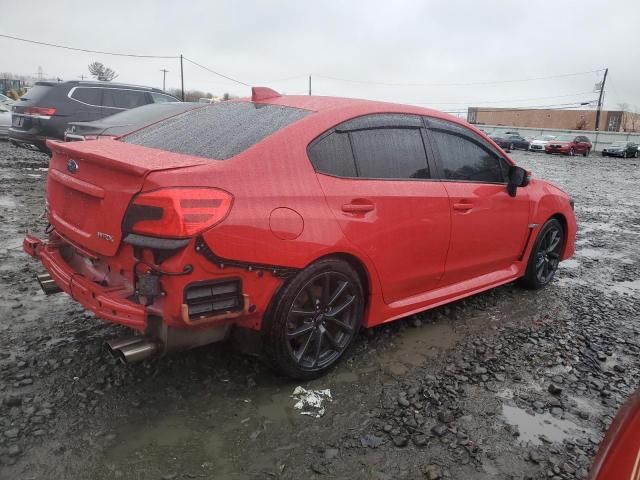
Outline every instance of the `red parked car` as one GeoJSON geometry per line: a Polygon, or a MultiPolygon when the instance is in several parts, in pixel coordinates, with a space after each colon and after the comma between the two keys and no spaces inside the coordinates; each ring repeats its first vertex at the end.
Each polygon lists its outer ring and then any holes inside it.
{"type": "Polygon", "coordinates": [[[559,153],[571,156],[578,154],[585,156],[588,156],[592,149],[592,145],[589,139],[585,136],[578,136],[569,134],[558,135],[555,139],[549,141],[545,146],[545,153],[550,154],[559,153]]]}
{"type": "Polygon", "coordinates": [[[516,280],[533,289],[550,283],[560,261],[573,255],[576,226],[572,202],[566,193],[546,181],[532,179],[483,133],[459,119],[424,108],[353,99],[306,96],[281,96],[269,89],[255,87],[252,98],[211,105],[173,117],[118,139],[72,143],[48,142],[52,152],[47,187],[49,238],[26,237],[24,250],[41,261],[48,273],[39,278],[47,293],[63,290],[103,320],[126,325],[142,334],[110,343],[113,350],[128,361],[222,340],[233,332],[246,345],[257,345],[277,369],[295,378],[312,378],[334,365],[350,346],[360,328],[379,325],[516,280]]]}

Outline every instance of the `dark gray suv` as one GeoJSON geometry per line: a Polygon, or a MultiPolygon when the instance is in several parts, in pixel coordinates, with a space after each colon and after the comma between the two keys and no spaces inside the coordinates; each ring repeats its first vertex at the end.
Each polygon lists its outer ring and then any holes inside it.
{"type": "Polygon", "coordinates": [[[152,103],[175,102],[179,100],[159,89],[132,85],[90,81],[70,81],[66,82],[37,82],[12,108],[12,125],[9,131],[9,140],[15,145],[47,152],[46,139],[63,139],[65,131],[69,122],[88,122],[100,119],[122,111],[152,103]]]}

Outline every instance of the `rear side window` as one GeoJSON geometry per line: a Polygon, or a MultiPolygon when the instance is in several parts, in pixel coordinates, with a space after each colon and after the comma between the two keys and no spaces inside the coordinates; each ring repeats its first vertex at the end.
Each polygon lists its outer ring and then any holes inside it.
{"type": "Polygon", "coordinates": [[[353,151],[356,161],[359,177],[383,179],[422,179],[429,178],[427,160],[421,133],[419,129],[399,128],[377,128],[350,132],[353,151]]]}
{"type": "Polygon", "coordinates": [[[80,102],[91,105],[97,106],[101,106],[101,101],[102,89],[96,88],[76,87],[71,94],[71,98],[80,102]]]}
{"type": "Polygon", "coordinates": [[[432,129],[431,134],[437,147],[442,171],[444,178],[448,180],[467,181],[490,183],[504,183],[504,173],[499,158],[469,139],[456,134],[432,129]]]}
{"type": "Polygon", "coordinates": [[[124,142],[177,153],[221,160],[230,158],[244,151],[272,134],[312,113],[307,110],[276,105],[260,104],[248,102],[223,102],[218,104],[208,105],[178,116],[170,118],[133,133],[123,138],[124,142]]]}
{"type": "Polygon", "coordinates": [[[342,177],[356,177],[357,174],[353,157],[348,133],[334,132],[309,145],[308,153],[315,170],[319,172],[342,177]]]}
{"type": "Polygon", "coordinates": [[[106,107],[125,109],[129,109],[148,104],[149,102],[146,92],[141,91],[121,89],[105,88],[103,91],[103,101],[102,105],[106,107]]]}

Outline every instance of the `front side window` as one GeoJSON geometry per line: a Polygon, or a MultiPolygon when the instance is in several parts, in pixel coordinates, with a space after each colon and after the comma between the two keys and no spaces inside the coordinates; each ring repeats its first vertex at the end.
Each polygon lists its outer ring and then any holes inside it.
{"type": "Polygon", "coordinates": [[[80,102],[91,105],[96,106],[100,106],[101,102],[101,96],[102,92],[100,88],[77,87],[71,94],[71,98],[80,102]]]}
{"type": "Polygon", "coordinates": [[[146,92],[133,90],[105,88],[103,92],[103,106],[107,107],[123,109],[128,109],[135,108],[139,106],[146,105],[148,101],[146,92]]]}
{"type": "Polygon", "coordinates": [[[504,167],[497,156],[469,139],[457,134],[436,130],[432,130],[431,134],[437,148],[444,179],[459,181],[467,181],[487,183],[504,183],[504,167]]]}
{"type": "Polygon", "coordinates": [[[429,178],[427,159],[420,129],[414,128],[376,128],[365,130],[359,130],[350,133],[353,150],[359,177],[381,179],[424,179],[429,178]]]}

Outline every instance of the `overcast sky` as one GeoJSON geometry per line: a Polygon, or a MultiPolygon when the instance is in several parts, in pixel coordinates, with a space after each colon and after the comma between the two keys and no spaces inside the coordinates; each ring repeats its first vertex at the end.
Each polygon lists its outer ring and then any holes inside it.
{"type": "MultiPolygon", "coordinates": [[[[154,55],[183,55],[214,70],[253,85],[266,85],[286,93],[307,93],[307,75],[312,74],[313,94],[360,97],[431,106],[443,110],[466,110],[466,106],[533,106],[571,104],[597,99],[593,84],[601,79],[602,72],[553,79],[497,84],[478,83],[593,71],[609,67],[604,105],[611,109],[623,102],[640,109],[640,0],[521,1],[389,1],[197,1],[132,1],[86,2],[31,0],[12,15],[5,14],[0,33],[87,49],[154,55]],[[333,80],[324,77],[402,85],[381,85],[333,80]]],[[[87,74],[87,63],[99,60],[119,73],[118,81],[162,87],[162,68],[168,69],[167,88],[180,86],[179,61],[172,59],[139,59],[73,52],[1,38],[0,71],[35,75],[40,65],[46,75],[71,80],[87,74]]],[[[191,64],[184,63],[185,88],[246,96],[250,89],[218,77],[191,64]]]]}

